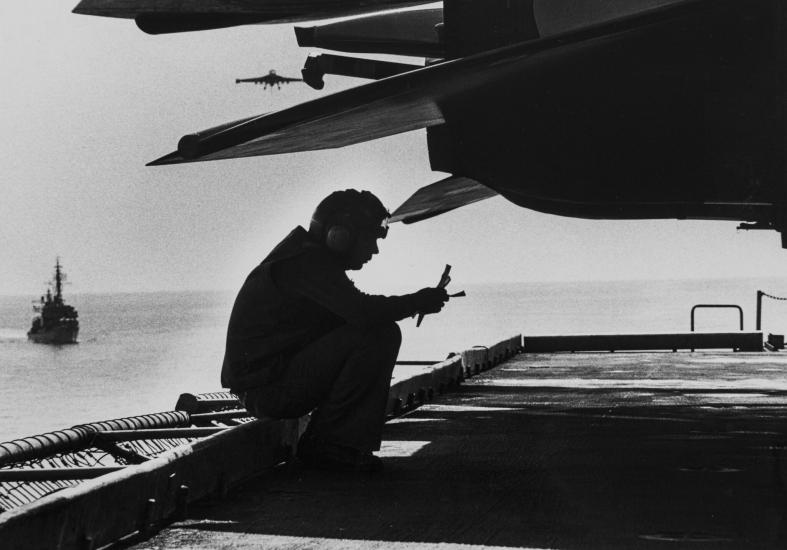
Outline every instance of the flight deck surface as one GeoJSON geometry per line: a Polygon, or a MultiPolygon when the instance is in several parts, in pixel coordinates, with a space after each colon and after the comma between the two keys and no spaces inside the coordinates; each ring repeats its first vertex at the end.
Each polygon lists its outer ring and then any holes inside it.
{"type": "Polygon", "coordinates": [[[479,547],[578,548],[662,548],[667,547],[784,548],[787,541],[787,416],[787,355],[779,353],[603,353],[523,354],[465,381],[460,388],[387,423],[384,434],[384,474],[356,475],[309,471],[283,465],[218,499],[192,504],[187,517],[133,548],[449,548],[467,545],[479,547]]]}

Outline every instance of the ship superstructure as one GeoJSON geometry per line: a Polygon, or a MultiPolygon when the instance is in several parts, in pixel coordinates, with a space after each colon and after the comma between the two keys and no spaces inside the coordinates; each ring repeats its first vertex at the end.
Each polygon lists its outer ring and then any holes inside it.
{"type": "Polygon", "coordinates": [[[78,314],[74,307],[66,304],[63,298],[62,289],[66,276],[62,270],[58,257],[56,261],[54,278],[51,284],[55,290],[53,296],[51,287],[40,299],[40,304],[34,305],[34,311],[39,314],[33,319],[31,328],[28,332],[28,338],[36,343],[63,344],[77,343],[77,337],[79,329],[78,314]]]}

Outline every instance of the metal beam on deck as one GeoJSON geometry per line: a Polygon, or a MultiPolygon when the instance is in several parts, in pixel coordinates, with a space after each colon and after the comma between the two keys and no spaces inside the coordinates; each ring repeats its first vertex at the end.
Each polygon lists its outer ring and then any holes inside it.
{"type": "Polygon", "coordinates": [[[662,350],[729,349],[737,351],[763,351],[763,336],[761,332],[735,332],[731,333],[688,333],[652,334],[583,335],[545,336],[524,336],[524,353],[532,353],[595,351],[639,351],[662,350]]]}

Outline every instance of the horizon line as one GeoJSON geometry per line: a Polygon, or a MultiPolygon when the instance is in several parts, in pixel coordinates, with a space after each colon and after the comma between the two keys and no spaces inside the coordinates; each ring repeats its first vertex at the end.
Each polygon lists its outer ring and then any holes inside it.
{"type": "MultiPolygon", "coordinates": [[[[643,278],[597,279],[572,279],[532,280],[468,281],[461,284],[465,286],[486,286],[499,285],[503,286],[520,285],[569,284],[629,283],[638,282],[709,281],[722,281],[779,279],[783,277],[772,275],[768,276],[758,275],[741,275],[737,276],[691,276],[668,278],[661,277],[653,278],[643,278]]],[[[241,287],[235,288],[184,288],[140,289],[134,290],[130,289],[110,290],[89,290],[70,292],[69,295],[148,294],[204,293],[214,293],[237,292],[241,287]]],[[[13,298],[37,296],[42,293],[0,293],[1,298],[13,298]]],[[[402,284],[395,287],[398,288],[411,285],[402,284]]]]}

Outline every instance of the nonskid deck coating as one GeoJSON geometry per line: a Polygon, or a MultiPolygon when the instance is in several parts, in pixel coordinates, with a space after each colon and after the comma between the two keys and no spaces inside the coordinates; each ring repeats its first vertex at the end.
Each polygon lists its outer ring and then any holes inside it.
{"type": "Polygon", "coordinates": [[[281,467],[221,499],[192,507],[189,517],[134,548],[451,548],[469,544],[478,547],[573,548],[787,548],[787,416],[787,354],[703,353],[580,353],[523,355],[466,381],[460,389],[387,424],[383,452],[387,469],[381,476],[331,474],[281,467]]]}

